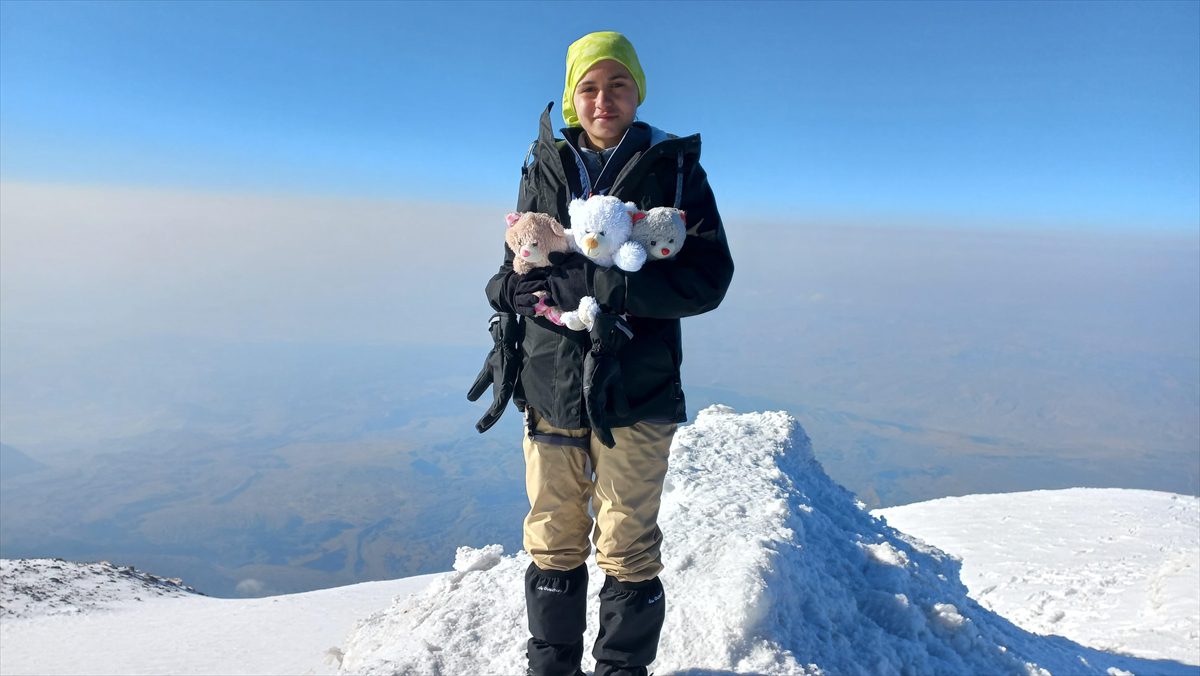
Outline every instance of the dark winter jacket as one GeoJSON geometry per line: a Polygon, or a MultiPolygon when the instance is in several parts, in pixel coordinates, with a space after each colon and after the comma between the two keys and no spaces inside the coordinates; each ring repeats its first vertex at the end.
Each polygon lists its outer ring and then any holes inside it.
{"type": "MultiPolygon", "coordinates": [[[[523,171],[516,210],[548,213],[569,228],[567,205],[572,198],[595,193],[612,195],[646,209],[657,206],[676,206],[687,212],[688,240],[674,259],[648,262],[638,272],[587,265],[588,289],[606,311],[626,315],[634,336],[620,354],[624,388],[631,408],[625,416],[609,411],[612,427],[627,426],[639,421],[680,422],[687,420],[680,376],[682,357],[680,318],[704,313],[720,305],[732,278],[733,265],[715,198],[700,163],[700,136],[673,137],[636,121],[595,182],[589,177],[575,148],[580,128],[562,130],[572,141],[555,139],[550,121],[551,104],[541,116],[540,131],[523,171]]],[[[556,428],[586,428],[588,424],[583,402],[582,364],[590,343],[588,333],[572,331],[541,318],[527,319],[523,342],[523,361],[517,399],[518,406],[530,405],[556,428]]],[[[498,311],[512,312],[512,287],[519,276],[512,270],[512,252],[505,247],[505,260],[485,288],[490,304],[498,311]]]]}

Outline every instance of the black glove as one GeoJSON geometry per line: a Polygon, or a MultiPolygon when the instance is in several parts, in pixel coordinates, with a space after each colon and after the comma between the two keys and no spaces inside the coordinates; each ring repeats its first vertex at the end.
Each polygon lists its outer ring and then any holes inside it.
{"type": "MultiPolygon", "coordinates": [[[[516,313],[531,317],[536,316],[536,306],[540,298],[539,293],[548,294],[550,289],[547,279],[549,268],[537,268],[524,275],[519,277],[514,284],[513,291],[512,305],[516,313]]],[[[547,297],[547,305],[554,305],[553,300],[547,297]]]]}
{"type": "Polygon", "coordinates": [[[582,297],[592,295],[588,285],[596,265],[583,254],[552,252],[548,257],[553,267],[546,268],[549,274],[546,280],[548,293],[547,305],[556,305],[566,312],[578,309],[582,297]]]}
{"type": "Polygon", "coordinates": [[[632,337],[632,331],[621,316],[612,314],[599,314],[591,332],[592,346],[585,357],[583,375],[585,404],[592,432],[608,448],[615,447],[615,441],[608,423],[606,410],[611,401],[613,412],[619,416],[626,415],[630,409],[623,387],[621,370],[618,354],[632,337]]]}
{"type": "Polygon", "coordinates": [[[485,359],[485,364],[467,394],[468,401],[476,401],[487,388],[490,383],[493,387],[493,402],[484,415],[476,424],[476,429],[481,433],[485,432],[498,421],[512,396],[515,388],[521,360],[519,345],[521,340],[523,327],[515,314],[498,312],[490,318],[489,329],[494,341],[494,346],[485,359]]]}

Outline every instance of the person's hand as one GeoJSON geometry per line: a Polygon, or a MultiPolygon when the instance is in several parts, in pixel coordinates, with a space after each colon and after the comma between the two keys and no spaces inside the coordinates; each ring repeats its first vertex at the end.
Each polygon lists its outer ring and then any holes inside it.
{"type": "Polygon", "coordinates": [[[469,401],[475,401],[480,397],[490,384],[493,388],[493,402],[482,418],[476,423],[476,428],[481,434],[491,428],[501,416],[513,394],[520,368],[520,357],[519,346],[522,327],[516,315],[498,312],[492,315],[489,325],[489,331],[493,337],[494,345],[485,360],[485,364],[466,395],[469,401]]]}
{"type": "Polygon", "coordinates": [[[632,337],[632,331],[621,316],[612,314],[599,314],[591,330],[592,346],[585,357],[583,378],[585,406],[592,432],[606,447],[613,448],[615,444],[606,410],[611,407],[615,415],[625,415],[629,409],[628,401],[624,391],[622,375],[618,354],[632,337]]]}
{"type": "MultiPolygon", "coordinates": [[[[550,273],[550,267],[542,267],[534,269],[518,278],[513,288],[512,306],[516,313],[531,317],[536,316],[536,307],[541,299],[549,293],[549,285],[546,278],[550,273]]],[[[553,299],[547,299],[545,305],[554,305],[553,299]]]]}
{"type": "Polygon", "coordinates": [[[582,297],[590,295],[589,282],[595,264],[584,255],[577,253],[564,253],[554,252],[549,255],[551,266],[546,280],[548,287],[549,297],[547,304],[556,306],[565,311],[578,309],[582,297]]]}

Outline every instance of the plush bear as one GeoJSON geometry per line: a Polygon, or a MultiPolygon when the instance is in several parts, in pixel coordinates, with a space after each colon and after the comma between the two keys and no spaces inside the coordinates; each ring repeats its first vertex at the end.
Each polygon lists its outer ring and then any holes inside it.
{"type": "Polygon", "coordinates": [[[550,265],[549,254],[553,252],[567,252],[571,250],[567,233],[561,224],[549,215],[535,212],[509,213],[506,218],[508,226],[505,236],[506,243],[514,255],[513,268],[518,274],[525,274],[534,268],[550,265]]]}
{"type": "MultiPolygon", "coordinates": [[[[586,200],[573,200],[568,207],[573,227],[568,231],[573,250],[584,254],[599,265],[615,266],[629,272],[639,271],[647,260],[661,260],[670,258],[677,254],[686,237],[685,212],[669,207],[656,207],[645,212],[638,210],[633,203],[621,203],[616,197],[594,196],[586,200]]],[[[584,297],[575,311],[563,313],[560,318],[563,325],[573,330],[591,330],[596,316],[600,313],[599,304],[591,297],[584,297]]]]}
{"type": "Polygon", "coordinates": [[[559,317],[559,323],[569,329],[577,331],[591,331],[596,317],[602,311],[599,304],[593,296],[585,296],[580,299],[579,307],[575,310],[561,313],[559,317]]]}
{"type": "Polygon", "coordinates": [[[674,257],[686,241],[686,214],[681,210],[670,207],[654,207],[646,212],[644,217],[635,222],[629,239],[643,247],[649,260],[662,260],[674,257]]]}
{"type": "Polygon", "coordinates": [[[617,197],[598,195],[584,200],[576,199],[569,202],[568,209],[572,226],[568,232],[573,250],[586,256],[598,265],[610,267],[616,264],[620,269],[631,272],[639,270],[645,261],[645,253],[638,245],[628,242],[635,219],[641,218],[642,214],[632,202],[622,203],[617,197]]]}
{"type": "MultiPolygon", "coordinates": [[[[571,252],[568,234],[559,222],[547,214],[535,212],[509,213],[506,218],[508,225],[505,238],[507,245],[514,254],[513,269],[519,274],[525,274],[535,268],[551,265],[550,254],[571,252]]],[[[563,325],[561,308],[545,305],[544,292],[537,294],[542,297],[534,307],[536,316],[544,317],[556,325],[563,325]]]]}

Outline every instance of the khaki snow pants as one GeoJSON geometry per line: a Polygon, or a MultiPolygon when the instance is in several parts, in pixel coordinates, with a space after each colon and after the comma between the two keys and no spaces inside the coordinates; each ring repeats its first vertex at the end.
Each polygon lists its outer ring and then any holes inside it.
{"type": "Polygon", "coordinates": [[[610,450],[593,437],[588,429],[565,429],[552,427],[529,407],[523,444],[526,467],[526,487],[531,509],[524,522],[524,547],[541,570],[569,571],[585,563],[590,554],[589,532],[597,553],[597,564],[606,574],[622,582],[641,582],[655,577],[662,571],[661,554],[662,533],[657,524],[670,447],[677,425],[643,422],[627,427],[611,429],[617,445],[610,450]]]}

